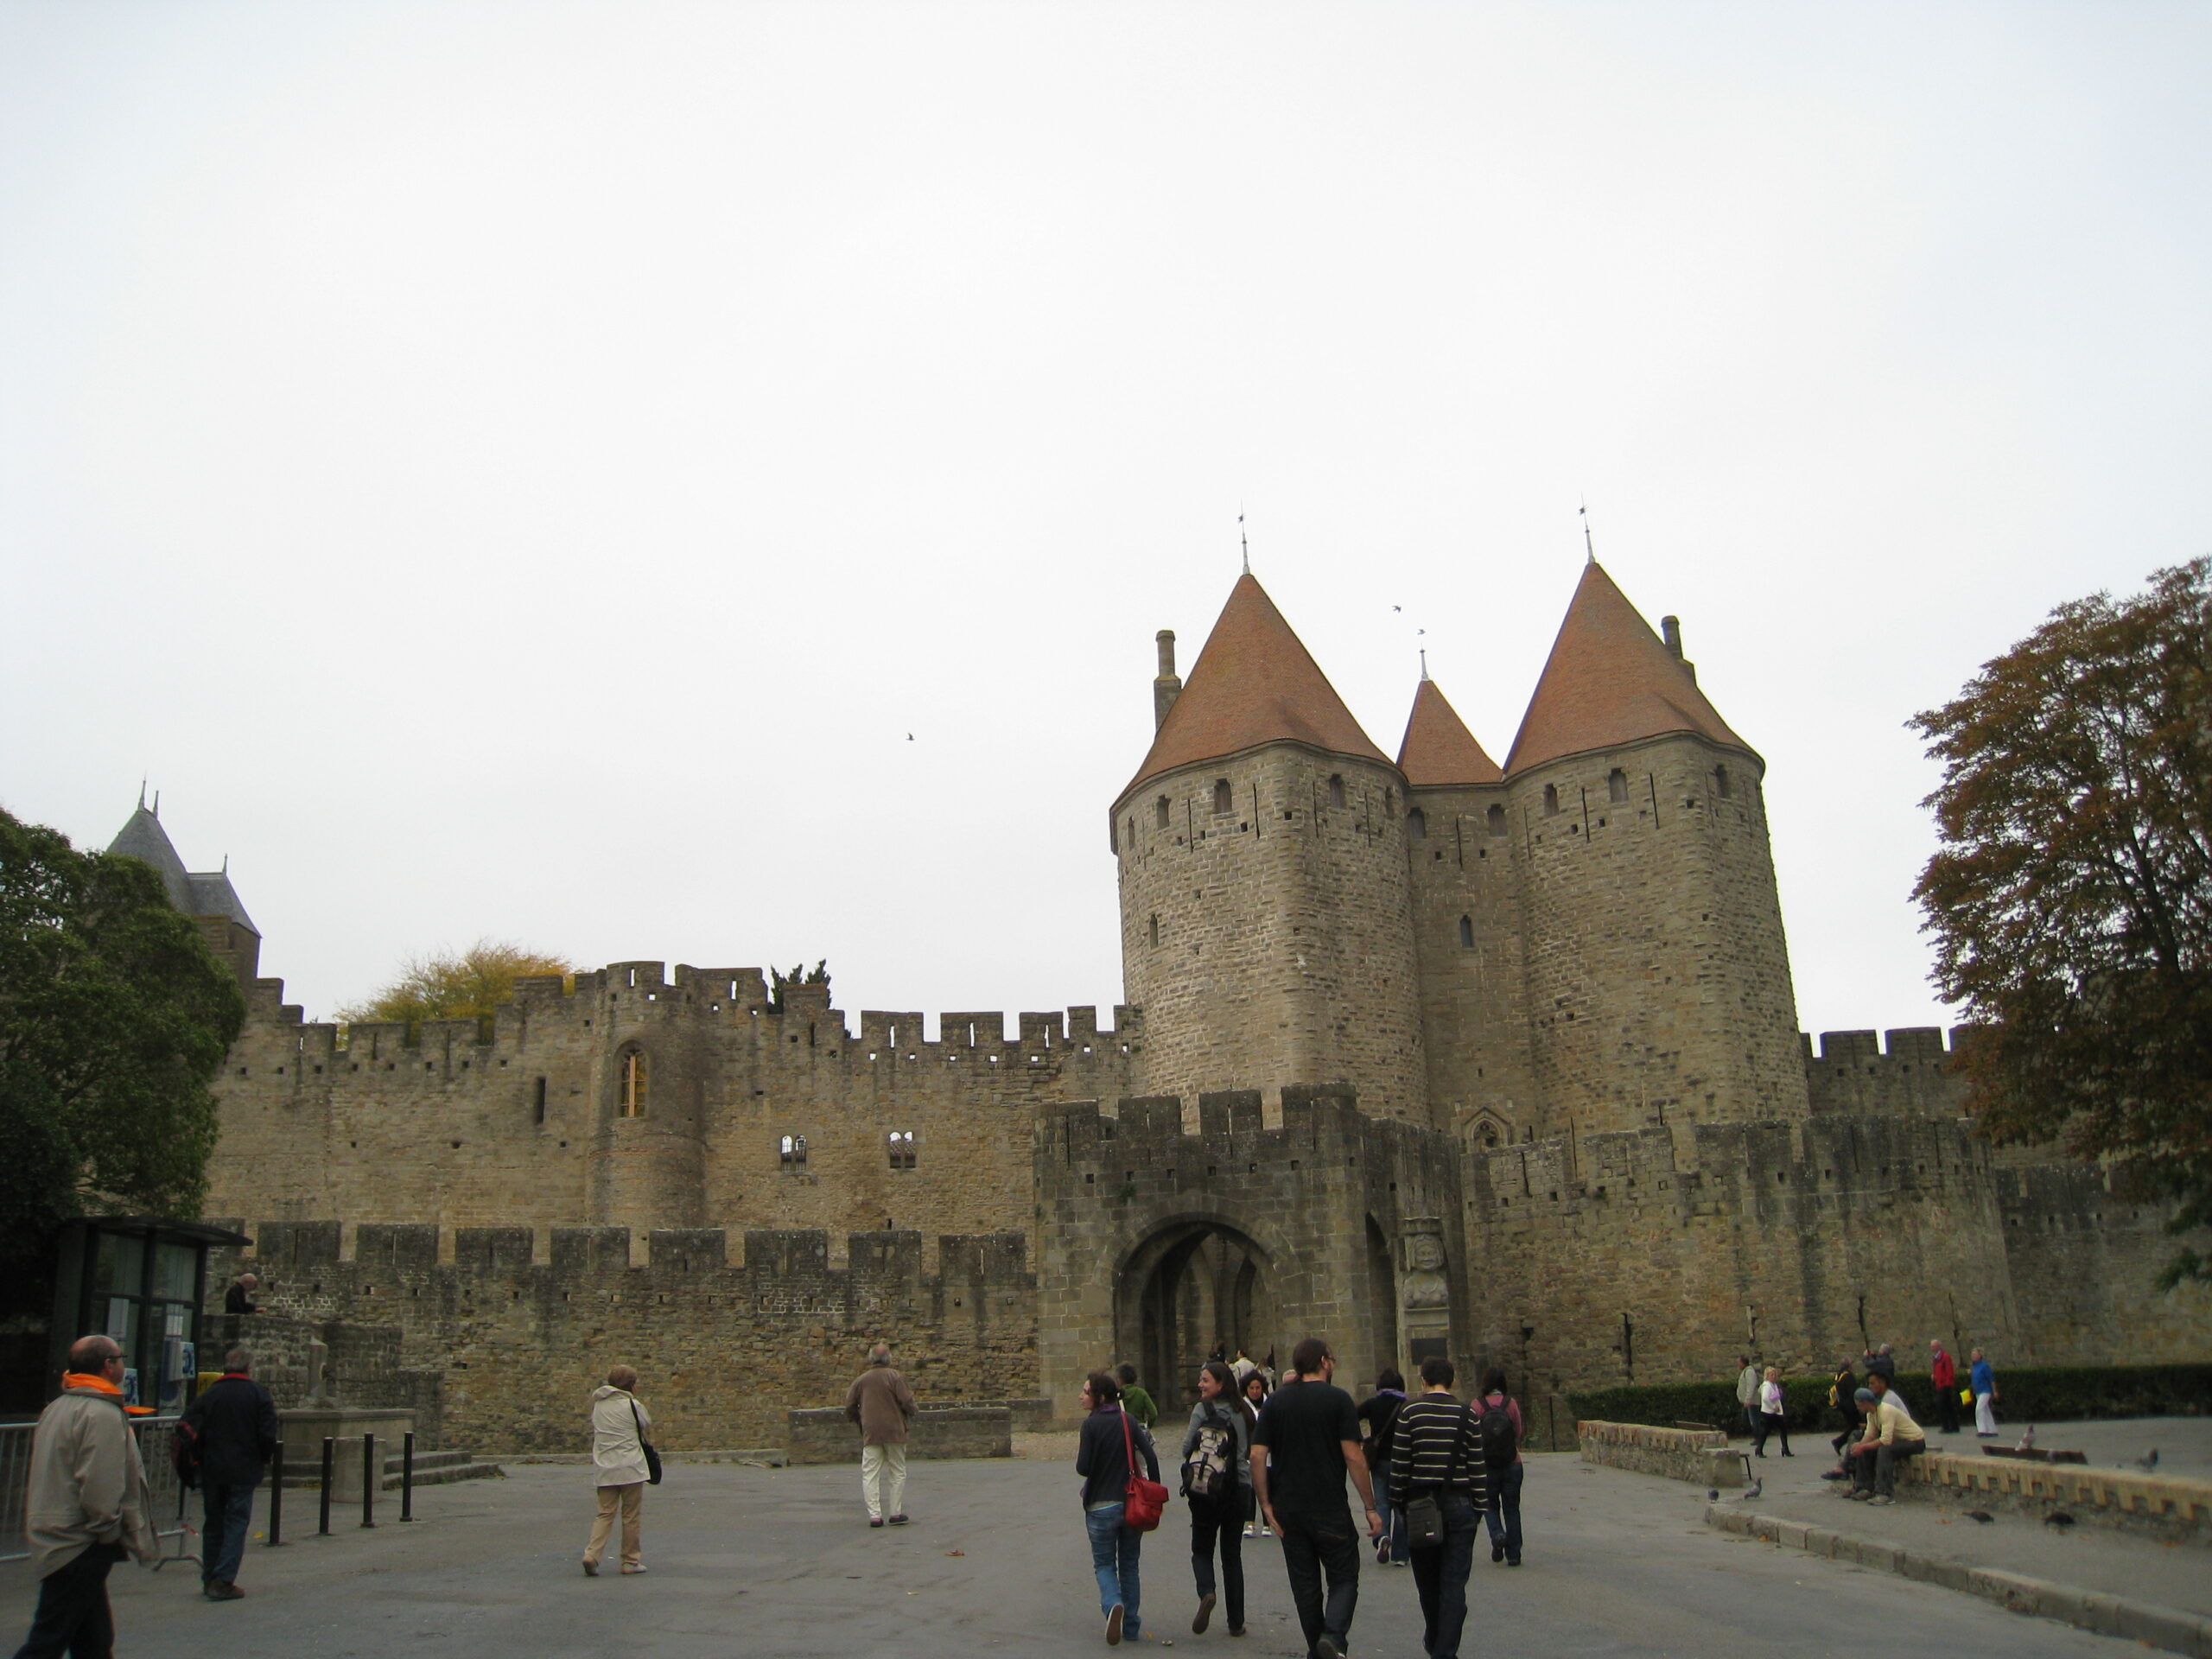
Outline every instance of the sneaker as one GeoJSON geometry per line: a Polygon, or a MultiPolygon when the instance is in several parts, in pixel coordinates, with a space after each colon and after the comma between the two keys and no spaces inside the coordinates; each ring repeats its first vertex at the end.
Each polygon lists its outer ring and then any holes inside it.
{"type": "Polygon", "coordinates": [[[595,1560],[586,1559],[582,1561],[582,1570],[587,1576],[597,1577],[599,1570],[599,1563],[595,1560]]]}
{"type": "Polygon", "coordinates": [[[620,1572],[624,1575],[640,1575],[646,1573],[646,1567],[641,1564],[624,1564],[620,1572]]]}
{"type": "Polygon", "coordinates": [[[1896,1501],[1891,1496],[1878,1494],[1871,1497],[1868,1501],[1871,1504],[1880,1505],[1892,1505],[1896,1501]]]}
{"type": "Polygon", "coordinates": [[[888,1524],[895,1526],[903,1526],[909,1523],[909,1516],[903,1512],[888,1516],[888,1524]]]}
{"type": "Polygon", "coordinates": [[[1325,1632],[1315,1642],[1313,1649],[1315,1659],[1343,1659],[1343,1649],[1334,1637],[1325,1632]]]}
{"type": "Polygon", "coordinates": [[[1846,1495],[1849,1501],[1868,1502],[1872,1499],[1873,1494],[1869,1491],[1862,1490],[1854,1490],[1846,1495]]]}
{"type": "Polygon", "coordinates": [[[1108,1645],[1117,1645],[1122,1642],[1125,1612],[1122,1604],[1116,1603],[1112,1605],[1106,1617],[1105,1631],[1105,1639],[1108,1645]]]}
{"type": "Polygon", "coordinates": [[[879,1516],[871,1516],[868,1523],[870,1528],[880,1528],[886,1524],[884,1519],[879,1516]]]}
{"type": "Polygon", "coordinates": [[[1491,1558],[1494,1563],[1503,1561],[1505,1554],[1504,1548],[1502,1543],[1494,1543],[1491,1558]]]}
{"type": "Polygon", "coordinates": [[[1258,1529],[1258,1535],[1262,1537],[1268,1537],[1273,1535],[1269,1528],[1266,1523],[1261,1523],[1258,1529]]]}
{"type": "Polygon", "coordinates": [[[1245,1627],[1241,1625],[1230,1628],[1227,1632],[1228,1636],[1233,1638],[1238,1638],[1244,1637],[1247,1633],[1245,1627]]]}
{"type": "Polygon", "coordinates": [[[212,1601],[224,1601],[244,1599],[245,1593],[232,1582],[217,1580],[211,1583],[204,1593],[207,1599],[212,1601]]]}
{"type": "Polygon", "coordinates": [[[1517,1557],[1510,1557],[1506,1563],[1509,1567],[1518,1567],[1522,1564],[1521,1559],[1517,1557]]]}
{"type": "Polygon", "coordinates": [[[1192,1624],[1192,1630],[1194,1634],[1204,1633],[1207,1629],[1217,1599],[1214,1592],[1208,1591],[1200,1597],[1197,1611],[1192,1624]]]}

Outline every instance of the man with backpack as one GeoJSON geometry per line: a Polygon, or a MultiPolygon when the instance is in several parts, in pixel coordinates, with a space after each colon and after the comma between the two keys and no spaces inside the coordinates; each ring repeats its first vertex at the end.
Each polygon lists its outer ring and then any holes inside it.
{"type": "Polygon", "coordinates": [[[1424,1651],[1432,1659],[1457,1659],[1466,1613],[1466,1586],[1482,1516],[1487,1508],[1490,1467],[1477,1408],[1461,1405],[1449,1392],[1456,1372],[1449,1359],[1431,1355],[1420,1364],[1424,1390],[1397,1414],[1392,1472],[1393,1499],[1407,1529],[1410,1563],[1425,1621],[1424,1651]]]}
{"type": "Polygon", "coordinates": [[[1199,1604],[1192,1625],[1193,1634],[1205,1631],[1217,1602],[1214,1557],[1217,1540],[1220,1559],[1220,1587],[1230,1636],[1244,1635],[1244,1588],[1241,1557],[1242,1527],[1249,1479],[1249,1415],[1237,1405],[1235,1374],[1226,1363],[1217,1359],[1207,1362],[1199,1378],[1200,1400],[1193,1408],[1181,1449],[1181,1488],[1191,1511],[1192,1563],[1199,1604]]]}
{"type": "Polygon", "coordinates": [[[1524,1467],[1519,1449],[1525,1428],[1519,1404],[1508,1395],[1505,1372],[1493,1368],[1485,1379],[1484,1393],[1478,1405],[1488,1476],[1487,1520],[1491,1539],[1493,1564],[1521,1566],[1522,1544],[1521,1500],[1524,1467]]]}
{"type": "Polygon", "coordinates": [[[281,1429],[270,1391],[251,1377],[251,1355],[242,1347],[232,1347],[225,1356],[224,1374],[188,1405],[173,1442],[180,1478],[201,1488],[204,1513],[201,1553],[203,1592],[211,1602],[241,1599],[245,1593],[235,1584],[250,1532],[254,1492],[281,1443],[281,1429]]]}

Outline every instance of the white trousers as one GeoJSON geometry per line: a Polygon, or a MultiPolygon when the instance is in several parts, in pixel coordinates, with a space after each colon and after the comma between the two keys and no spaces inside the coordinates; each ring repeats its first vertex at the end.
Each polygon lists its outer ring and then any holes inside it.
{"type": "Polygon", "coordinates": [[[904,1443],[864,1446],[861,1459],[861,1482],[868,1514],[872,1520],[904,1513],[903,1497],[906,1474],[906,1448],[904,1443]]]}
{"type": "Polygon", "coordinates": [[[1998,1432],[1993,1406],[1993,1395],[1989,1394],[1976,1394],[1974,1402],[1975,1425],[1979,1434],[1993,1435],[1998,1432]]]}

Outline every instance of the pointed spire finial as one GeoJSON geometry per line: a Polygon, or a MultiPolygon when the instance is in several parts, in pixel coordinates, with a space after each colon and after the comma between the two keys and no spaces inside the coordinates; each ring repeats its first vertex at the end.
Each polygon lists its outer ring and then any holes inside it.
{"type": "Polygon", "coordinates": [[[143,776],[137,802],[137,809],[144,811],[146,805],[146,792],[148,779],[143,776]]]}
{"type": "Polygon", "coordinates": [[[1426,660],[1426,651],[1423,647],[1419,652],[1421,664],[1421,681],[1427,682],[1431,678],[1426,660]]]}
{"type": "Polygon", "coordinates": [[[152,809],[152,815],[158,819],[161,798],[161,792],[157,791],[155,793],[152,809]]]}
{"type": "Polygon", "coordinates": [[[1587,513],[1586,499],[1579,509],[1585,534],[1586,563],[1590,564],[1595,564],[1594,550],[1587,513]]]}
{"type": "Polygon", "coordinates": [[[1239,518],[1240,539],[1243,563],[1243,575],[1251,575],[1249,550],[1249,538],[1245,530],[1245,514],[1240,510],[1239,518]]]}

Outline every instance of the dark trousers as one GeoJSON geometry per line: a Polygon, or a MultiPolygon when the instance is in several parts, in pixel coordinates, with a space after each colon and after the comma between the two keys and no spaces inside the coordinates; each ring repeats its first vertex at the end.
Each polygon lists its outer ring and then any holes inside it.
{"type": "Polygon", "coordinates": [[[203,1585],[234,1582],[242,1563],[251,1525],[255,1489],[203,1481],[203,1527],[200,1543],[203,1585]]]}
{"type": "Polygon", "coordinates": [[[1382,1532],[1377,1545],[1377,1560],[1405,1563],[1409,1557],[1403,1516],[1389,1497],[1391,1461],[1387,1456],[1370,1464],[1370,1475],[1382,1532]]]}
{"type": "Polygon", "coordinates": [[[1857,1440],[1863,1424],[1863,1417],[1855,1411],[1840,1411],[1843,1425],[1842,1431],[1831,1442],[1840,1459],[1844,1458],[1847,1446],[1857,1440]]]}
{"type": "Polygon", "coordinates": [[[1301,1513],[1277,1509],[1276,1518],[1285,1569],[1310,1656],[1325,1631],[1342,1648],[1346,1644],[1357,1598],[1360,1549],[1348,1512],[1340,1508],[1332,1512],[1301,1513]]]}
{"type": "Polygon", "coordinates": [[[1232,1486],[1217,1500],[1193,1496],[1188,1499],[1192,1525],[1192,1554],[1196,1589],[1201,1597],[1215,1592],[1217,1585],[1213,1557],[1217,1545],[1220,1557],[1219,1586],[1228,1627],[1232,1630],[1242,1630],[1245,1623],[1244,1584],[1241,1554],[1243,1510],[1243,1487],[1232,1486]]]}
{"type": "MultiPolygon", "coordinates": [[[[1446,1535],[1439,1547],[1410,1551],[1410,1565],[1424,1618],[1424,1652],[1432,1659],[1457,1659],[1467,1611],[1466,1587],[1482,1520],[1468,1494],[1445,1491],[1438,1496],[1446,1535]]],[[[1517,1490],[1515,1497],[1517,1535],[1517,1490]]]]}
{"type": "Polygon", "coordinates": [[[1487,1518],[1493,1548],[1503,1548],[1506,1560],[1516,1564],[1521,1560],[1522,1545],[1521,1497],[1526,1465],[1516,1460],[1507,1466],[1490,1470],[1490,1491],[1487,1518]]]}
{"type": "Polygon", "coordinates": [[[1764,1446],[1770,1433],[1779,1433],[1783,1455],[1789,1455],[1786,1414],[1761,1413],[1758,1417],[1755,1433],[1755,1454],[1764,1455],[1764,1446]]]}
{"type": "Polygon", "coordinates": [[[1957,1433],[1959,1427],[1959,1412],[1958,1385],[1955,1382],[1936,1389],[1941,1430],[1947,1435],[1957,1433]]]}
{"type": "Polygon", "coordinates": [[[39,1598],[30,1632],[15,1659],[59,1659],[67,1653],[70,1659],[111,1659],[115,1633],[105,1584],[111,1567],[126,1553],[119,1544],[95,1544],[41,1580],[39,1598]]]}
{"type": "Polygon", "coordinates": [[[1879,1496],[1894,1497],[1896,1467],[1899,1465],[1920,1454],[1925,1448],[1925,1441],[1900,1441],[1890,1445],[1882,1446],[1869,1461],[1875,1465],[1873,1486],[1879,1496]]]}

